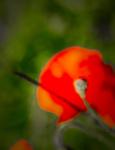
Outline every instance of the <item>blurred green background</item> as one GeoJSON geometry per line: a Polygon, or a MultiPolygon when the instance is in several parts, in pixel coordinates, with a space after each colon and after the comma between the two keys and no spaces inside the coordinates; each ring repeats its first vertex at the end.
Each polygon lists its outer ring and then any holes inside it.
{"type": "MultiPolygon", "coordinates": [[[[12,70],[19,70],[30,75],[31,76],[36,79],[38,78],[40,71],[50,57],[57,52],[66,47],[77,45],[88,48],[99,49],[103,53],[105,61],[115,65],[115,1],[113,0],[50,0],[0,0],[0,150],[7,150],[18,140],[24,138],[30,142],[35,150],[55,150],[52,140],[55,130],[55,123],[56,117],[53,115],[43,111],[38,106],[36,98],[36,87],[18,78],[12,74],[12,70]]],[[[65,133],[65,143],[67,143],[76,150],[97,150],[108,149],[106,146],[93,138],[89,137],[77,130],[73,130],[71,129],[65,133]]]]}

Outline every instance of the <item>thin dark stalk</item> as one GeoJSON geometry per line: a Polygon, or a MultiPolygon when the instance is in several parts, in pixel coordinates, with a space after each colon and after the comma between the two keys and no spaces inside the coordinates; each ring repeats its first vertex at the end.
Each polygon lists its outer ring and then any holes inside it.
{"type": "Polygon", "coordinates": [[[30,83],[31,83],[36,86],[41,86],[40,82],[39,84],[38,82],[27,75],[21,72],[15,71],[13,71],[14,74],[19,77],[29,82],[30,83]]]}
{"type": "Polygon", "coordinates": [[[61,100],[77,111],[80,112],[81,112],[85,111],[72,103],[71,102],[70,100],[58,95],[58,94],[54,92],[42,84],[37,81],[33,79],[27,75],[23,73],[16,71],[12,72],[19,77],[29,82],[30,83],[31,83],[36,86],[39,86],[43,88],[50,93],[58,98],[60,99],[58,100],[61,100]]]}

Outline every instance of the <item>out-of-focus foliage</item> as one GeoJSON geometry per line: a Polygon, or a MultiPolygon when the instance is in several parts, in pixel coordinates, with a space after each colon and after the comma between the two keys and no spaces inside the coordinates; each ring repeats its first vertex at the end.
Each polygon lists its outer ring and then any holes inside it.
{"type": "MultiPolygon", "coordinates": [[[[66,47],[77,45],[84,47],[101,50],[106,61],[114,65],[115,63],[115,4],[114,0],[62,0],[29,0],[31,1],[23,0],[1,0],[0,3],[0,68],[0,150],[8,150],[10,146],[20,139],[25,138],[32,144],[35,150],[55,150],[52,140],[55,129],[55,123],[56,117],[51,114],[44,112],[38,107],[36,99],[36,87],[35,87],[16,77],[12,74],[12,70],[19,70],[28,74],[34,78],[38,78],[39,73],[42,67],[53,54],[66,47]]],[[[104,145],[80,132],[74,130],[66,132],[65,141],[76,149],[84,150],[88,149],[89,150],[106,149],[104,145]]]]}

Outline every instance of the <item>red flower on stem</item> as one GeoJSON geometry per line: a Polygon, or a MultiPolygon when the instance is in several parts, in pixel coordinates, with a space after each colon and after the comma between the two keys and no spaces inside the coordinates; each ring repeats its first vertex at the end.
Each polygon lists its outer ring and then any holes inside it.
{"type": "Polygon", "coordinates": [[[88,110],[87,109],[82,99],[82,95],[87,100],[90,105],[91,108],[94,109],[103,120],[107,124],[112,127],[115,125],[115,73],[110,66],[104,63],[103,58],[100,52],[96,50],[92,50],[84,48],[78,47],[71,47],[57,53],[48,63],[47,63],[42,72],[39,78],[39,81],[42,86],[39,86],[37,90],[37,97],[40,107],[45,110],[53,113],[57,115],[59,118],[57,123],[59,124],[72,119],[76,116],[80,114],[80,112],[84,112],[88,110]],[[84,90],[82,91],[79,90],[84,90]]]}

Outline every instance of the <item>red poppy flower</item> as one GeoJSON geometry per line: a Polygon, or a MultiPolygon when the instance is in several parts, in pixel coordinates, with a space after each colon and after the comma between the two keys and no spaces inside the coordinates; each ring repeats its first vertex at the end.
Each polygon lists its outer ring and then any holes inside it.
{"type": "Polygon", "coordinates": [[[23,139],[21,140],[20,140],[13,145],[10,150],[32,150],[32,148],[30,144],[28,143],[29,142],[23,139]]]}
{"type": "Polygon", "coordinates": [[[42,87],[38,87],[37,92],[37,97],[40,107],[45,110],[51,112],[55,114],[59,117],[58,122],[58,124],[72,119],[80,113],[80,112],[87,111],[87,109],[83,102],[83,101],[80,95],[76,90],[76,84],[81,84],[80,81],[84,81],[88,84],[86,84],[85,97],[88,102],[93,109],[99,114],[106,123],[112,126],[115,124],[115,73],[112,69],[111,66],[107,65],[103,62],[103,60],[102,56],[100,52],[96,50],[92,50],[84,48],[78,47],[71,47],[57,53],[48,63],[47,63],[42,72],[39,78],[39,82],[42,84],[42,87]]]}

